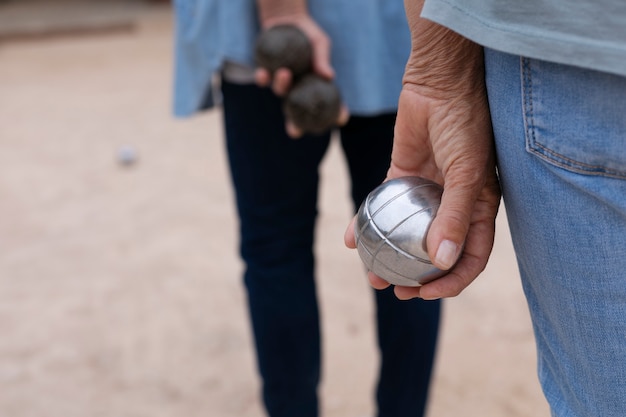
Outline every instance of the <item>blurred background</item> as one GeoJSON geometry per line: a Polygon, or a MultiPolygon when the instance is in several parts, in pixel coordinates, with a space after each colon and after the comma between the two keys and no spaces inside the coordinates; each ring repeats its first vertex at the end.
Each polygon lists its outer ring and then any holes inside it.
{"type": "MultiPolygon", "coordinates": [[[[129,0],[0,0],[0,417],[261,417],[262,411],[240,276],[242,267],[237,255],[235,209],[225,162],[219,108],[187,120],[174,120],[170,112],[172,68],[172,5],[167,1],[129,0]]],[[[537,383],[534,342],[502,208],[495,250],[485,273],[459,297],[446,301],[429,417],[548,416],[548,410],[537,383]]],[[[324,417],[367,417],[373,414],[372,393],[377,366],[373,327],[372,296],[356,253],[343,247],[343,231],[351,217],[344,163],[337,146],[332,147],[323,164],[317,251],[324,338],[324,381],[322,391],[324,417]]]]}

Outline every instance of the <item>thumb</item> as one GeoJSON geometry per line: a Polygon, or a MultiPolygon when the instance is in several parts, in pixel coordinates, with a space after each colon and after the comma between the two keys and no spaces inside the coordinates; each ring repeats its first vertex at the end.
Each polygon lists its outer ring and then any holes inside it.
{"type": "Polygon", "coordinates": [[[312,64],[314,72],[326,79],[330,80],[334,78],[335,72],[331,63],[331,49],[332,47],[330,38],[317,26],[311,27],[307,26],[303,28],[308,35],[311,43],[313,52],[312,59],[312,64]]]}
{"type": "Polygon", "coordinates": [[[329,80],[334,78],[335,72],[331,64],[330,55],[330,46],[327,44],[323,44],[315,48],[314,47],[313,58],[313,66],[316,73],[329,80]]]}
{"type": "Polygon", "coordinates": [[[484,180],[478,178],[474,181],[468,181],[467,173],[456,173],[449,172],[445,179],[445,184],[441,204],[428,232],[427,241],[428,254],[434,265],[441,270],[449,270],[454,266],[461,254],[470,225],[473,210],[484,180]]]}

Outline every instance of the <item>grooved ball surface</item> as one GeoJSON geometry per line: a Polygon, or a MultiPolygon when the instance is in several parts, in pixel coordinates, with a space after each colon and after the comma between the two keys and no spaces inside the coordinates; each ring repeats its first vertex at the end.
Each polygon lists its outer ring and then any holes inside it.
{"type": "Polygon", "coordinates": [[[432,221],[439,207],[443,190],[438,184],[419,177],[404,177],[387,181],[372,191],[358,210],[355,231],[358,253],[368,269],[393,285],[417,286],[433,280],[445,273],[433,266],[428,257],[425,239],[432,221]]]}

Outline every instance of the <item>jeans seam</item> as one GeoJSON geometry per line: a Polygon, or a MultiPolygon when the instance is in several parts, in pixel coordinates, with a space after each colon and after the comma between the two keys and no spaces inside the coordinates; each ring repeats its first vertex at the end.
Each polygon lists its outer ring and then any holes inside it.
{"type": "Polygon", "coordinates": [[[529,152],[532,152],[532,144],[536,143],[534,127],[534,112],[532,100],[532,81],[529,75],[530,71],[530,63],[528,59],[520,56],[520,66],[522,81],[522,90],[524,118],[524,122],[527,139],[526,147],[529,152]]]}

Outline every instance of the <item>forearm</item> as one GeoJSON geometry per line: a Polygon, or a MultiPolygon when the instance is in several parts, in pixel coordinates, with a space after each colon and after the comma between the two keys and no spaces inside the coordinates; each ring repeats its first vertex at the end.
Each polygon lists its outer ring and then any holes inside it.
{"type": "Polygon", "coordinates": [[[450,98],[445,92],[454,93],[482,83],[483,71],[483,62],[482,47],[445,27],[426,19],[420,17],[424,2],[423,0],[405,0],[405,7],[407,18],[411,31],[411,39],[412,45],[410,57],[408,61],[403,82],[420,88],[421,94],[430,95],[441,99],[450,98]]]}
{"type": "Polygon", "coordinates": [[[306,15],[308,14],[307,4],[307,0],[256,0],[260,21],[263,27],[267,27],[280,22],[293,19],[295,17],[306,15]]]}

